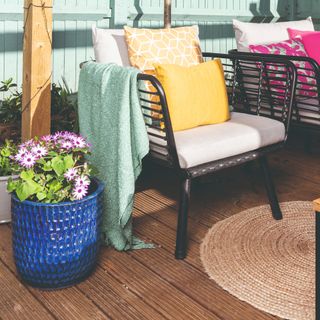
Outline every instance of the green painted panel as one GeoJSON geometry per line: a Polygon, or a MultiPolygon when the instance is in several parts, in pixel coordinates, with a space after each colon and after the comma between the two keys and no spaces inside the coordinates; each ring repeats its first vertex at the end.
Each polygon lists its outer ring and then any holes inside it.
{"type": "MultiPolygon", "coordinates": [[[[106,0],[54,0],[53,13],[54,22],[53,23],[53,82],[61,82],[62,76],[64,76],[68,84],[75,91],[77,87],[77,81],[79,73],[79,65],[82,61],[93,58],[93,54],[91,32],[91,27],[94,23],[100,26],[108,27],[111,12],[110,7],[110,1],[106,0]]],[[[22,45],[23,23],[23,0],[0,0],[0,80],[12,77],[17,81],[18,85],[21,86],[22,80],[22,45]]]]}
{"type": "MultiPolygon", "coordinates": [[[[200,32],[201,46],[204,51],[226,52],[235,47],[234,32],[232,26],[232,19],[236,18],[245,21],[269,22],[281,19],[292,19],[294,6],[292,1],[280,0],[228,0],[224,1],[218,0],[177,0],[173,2],[172,10],[173,26],[198,24],[200,32]]],[[[140,0],[131,2],[130,11],[130,24],[137,27],[163,27],[163,1],[153,0],[140,0]]]]}
{"type": "MultiPolygon", "coordinates": [[[[93,57],[91,34],[91,26],[95,23],[103,27],[120,27],[125,24],[140,27],[147,27],[158,28],[163,26],[163,0],[54,0],[53,13],[54,17],[53,30],[53,81],[60,82],[63,75],[72,89],[76,91],[79,72],[79,63],[93,57]]],[[[173,0],[172,11],[173,26],[199,24],[201,43],[203,50],[210,51],[226,52],[230,49],[235,47],[234,34],[232,27],[232,19],[236,18],[246,21],[276,21],[280,19],[292,19],[298,16],[303,18],[311,14],[316,18],[320,18],[319,0],[183,0],[173,0]]],[[[12,77],[21,85],[22,65],[23,0],[0,0],[0,79],[12,77]]]]}

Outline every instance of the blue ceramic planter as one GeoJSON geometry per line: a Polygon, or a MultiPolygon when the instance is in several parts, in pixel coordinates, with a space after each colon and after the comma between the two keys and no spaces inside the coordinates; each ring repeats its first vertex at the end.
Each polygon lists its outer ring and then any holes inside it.
{"type": "Polygon", "coordinates": [[[97,263],[100,239],[100,229],[102,210],[102,192],[105,186],[97,180],[93,180],[90,195],[81,200],[56,204],[48,204],[25,201],[21,202],[16,196],[12,195],[12,216],[13,250],[17,270],[22,280],[33,286],[48,289],[60,288],[70,286],[84,280],[92,271],[97,263]]]}

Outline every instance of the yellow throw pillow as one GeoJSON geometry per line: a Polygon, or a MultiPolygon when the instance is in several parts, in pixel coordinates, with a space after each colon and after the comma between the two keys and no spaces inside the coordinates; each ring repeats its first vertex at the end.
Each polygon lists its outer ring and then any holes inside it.
{"type": "Polygon", "coordinates": [[[163,64],[175,64],[185,66],[189,66],[199,64],[203,61],[198,34],[199,34],[199,30],[198,26],[192,26],[162,29],[153,29],[133,28],[126,26],[124,28],[126,41],[128,45],[129,58],[131,65],[142,71],[150,70],[154,70],[154,63],[163,64]]]}
{"type": "Polygon", "coordinates": [[[156,76],[163,86],[166,96],[171,120],[174,131],[189,129],[199,126],[219,123],[224,122],[230,119],[229,107],[223,68],[221,61],[217,59],[194,66],[190,67],[185,67],[167,64],[161,65],[155,65],[156,76]]]}

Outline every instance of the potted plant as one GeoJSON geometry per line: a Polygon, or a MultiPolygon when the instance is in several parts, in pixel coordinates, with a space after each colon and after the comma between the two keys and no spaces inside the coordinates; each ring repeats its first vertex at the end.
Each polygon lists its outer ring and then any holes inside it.
{"type": "Polygon", "coordinates": [[[18,169],[17,166],[12,165],[11,160],[11,156],[16,152],[16,148],[12,141],[6,140],[4,144],[0,148],[0,200],[1,198],[0,205],[0,223],[6,223],[11,221],[11,198],[7,190],[7,183],[10,178],[14,180],[18,178],[16,174],[18,169]]]}
{"type": "Polygon", "coordinates": [[[4,92],[5,96],[3,100],[0,101],[0,138],[3,142],[6,139],[16,139],[20,136],[21,118],[22,93],[16,90],[17,85],[14,83],[12,78],[1,82],[0,92],[4,92]]]}
{"type": "Polygon", "coordinates": [[[21,169],[19,179],[8,181],[8,191],[12,193],[12,217],[13,249],[16,266],[19,274],[24,281],[34,286],[49,289],[70,286],[86,278],[91,272],[96,264],[100,237],[100,225],[102,209],[102,198],[103,184],[91,177],[91,169],[84,157],[89,153],[89,146],[83,137],[70,132],[59,132],[55,134],[30,140],[20,145],[14,157],[15,162],[21,169]]]}

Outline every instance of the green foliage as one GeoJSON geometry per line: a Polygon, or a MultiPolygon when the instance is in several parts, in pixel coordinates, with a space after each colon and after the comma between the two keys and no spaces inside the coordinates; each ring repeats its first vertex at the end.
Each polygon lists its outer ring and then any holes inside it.
{"type": "Polygon", "coordinates": [[[8,176],[17,172],[18,168],[18,166],[13,164],[10,157],[14,155],[15,153],[17,148],[16,147],[12,141],[6,140],[4,144],[5,145],[0,146],[0,176],[8,176]]]}
{"type": "MultiPolygon", "coordinates": [[[[51,95],[51,113],[52,123],[51,121],[52,132],[63,131],[70,131],[78,133],[79,131],[78,127],[77,108],[77,96],[68,86],[64,78],[62,78],[62,84],[52,84],[51,95]]],[[[14,134],[10,135],[10,133],[2,132],[1,134],[8,137],[17,135],[20,136],[22,105],[22,92],[17,90],[17,85],[14,83],[12,77],[7,80],[1,81],[0,92],[6,93],[4,99],[0,101],[0,124],[13,125],[14,134]]],[[[1,141],[5,140],[0,138],[1,141]]]]}
{"type": "Polygon", "coordinates": [[[62,77],[62,84],[52,84],[51,97],[51,112],[52,122],[51,124],[52,128],[52,132],[62,131],[66,130],[78,133],[79,131],[78,125],[77,110],[77,96],[68,86],[65,79],[62,77]]]}
{"type": "Polygon", "coordinates": [[[12,77],[9,79],[1,82],[2,86],[0,88],[0,92],[6,92],[10,94],[3,99],[5,100],[0,101],[0,123],[8,124],[9,123],[14,123],[18,125],[21,121],[21,113],[22,97],[22,93],[16,90],[17,86],[13,81],[12,77]]]}

